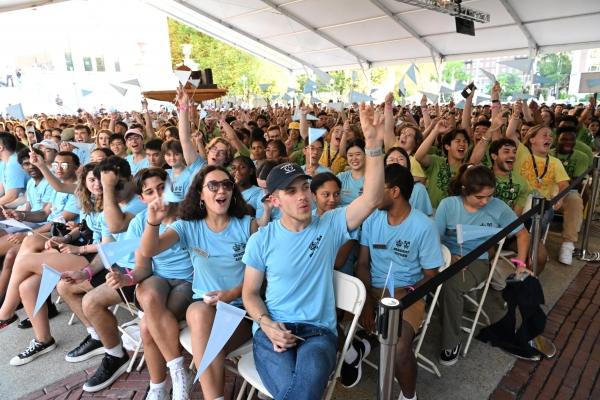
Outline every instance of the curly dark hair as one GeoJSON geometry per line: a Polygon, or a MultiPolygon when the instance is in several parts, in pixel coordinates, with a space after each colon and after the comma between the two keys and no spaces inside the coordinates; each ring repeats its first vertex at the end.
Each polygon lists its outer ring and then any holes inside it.
{"type": "MultiPolygon", "coordinates": [[[[207,214],[206,208],[200,208],[201,199],[200,194],[205,184],[205,179],[208,174],[214,171],[221,171],[227,174],[228,177],[233,183],[235,180],[226,168],[214,165],[208,165],[200,170],[195,176],[185,197],[180,206],[181,219],[189,221],[194,220],[200,220],[206,218],[207,214]]],[[[251,215],[247,211],[246,203],[236,184],[233,184],[232,197],[227,213],[230,216],[240,219],[247,215],[251,215]]]]}

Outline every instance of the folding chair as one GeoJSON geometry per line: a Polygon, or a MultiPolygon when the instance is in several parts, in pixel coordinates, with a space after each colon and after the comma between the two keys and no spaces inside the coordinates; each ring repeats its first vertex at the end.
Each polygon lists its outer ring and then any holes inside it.
{"type": "MultiPolygon", "coordinates": [[[[238,366],[239,361],[242,356],[251,352],[253,344],[252,339],[250,339],[242,345],[226,355],[226,359],[231,360],[234,364],[234,366],[225,364],[226,369],[238,375],[239,375],[238,366]]],[[[192,349],[192,344],[191,331],[186,324],[184,329],[180,333],[179,340],[182,346],[191,354],[193,354],[192,349]]],[[[247,381],[245,379],[238,395],[237,400],[241,400],[247,385],[247,381]]],[[[193,359],[189,368],[195,371],[193,359]]]]}
{"type": "Polygon", "coordinates": [[[505,238],[498,242],[498,249],[493,259],[487,279],[482,282],[477,286],[471,289],[468,293],[483,289],[482,298],[478,301],[475,300],[467,294],[463,294],[464,300],[472,303],[477,306],[477,310],[474,319],[463,316],[462,318],[468,321],[472,322],[471,327],[461,327],[465,332],[469,333],[469,336],[463,352],[463,357],[466,357],[477,324],[484,326],[489,325],[491,322],[488,315],[482,309],[497,263],[504,244],[505,238]],[[480,315],[483,315],[487,323],[485,324],[479,322],[480,315]]]}
{"type": "MultiPolygon", "coordinates": [[[[436,290],[424,322],[421,328],[421,333],[417,345],[414,350],[415,356],[417,360],[421,360],[430,366],[423,365],[419,362],[416,363],[425,370],[434,374],[441,378],[441,374],[435,364],[420,353],[420,350],[435,307],[437,303],[439,295],[442,285],[439,285],[436,290]]],[[[441,248],[444,260],[444,266],[439,267],[439,272],[441,272],[449,266],[451,262],[451,254],[447,247],[441,244],[441,248]]]]}
{"type": "MultiPolygon", "coordinates": [[[[332,396],[336,381],[340,374],[345,355],[352,342],[359,318],[365,302],[366,296],[366,290],[363,284],[359,279],[334,270],[333,280],[335,295],[336,307],[348,312],[354,315],[344,345],[342,352],[338,358],[334,372],[329,382],[329,386],[325,400],[329,400],[332,396]]],[[[248,396],[248,400],[252,398],[256,389],[265,394],[272,397],[264,386],[255,367],[253,353],[251,352],[242,357],[238,364],[238,370],[240,374],[252,387],[248,396]]]]}
{"type": "MultiPolygon", "coordinates": [[[[136,323],[139,325],[139,321],[143,315],[143,312],[136,308],[134,304],[130,303],[129,302],[129,306],[136,316],[136,318],[118,326],[119,331],[123,334],[130,338],[132,341],[136,343],[136,347],[130,361],[127,371],[127,373],[131,373],[133,366],[142,346],[141,334],[139,339],[137,339],[127,332],[125,328],[136,323]]],[[[128,303],[123,302],[116,305],[113,310],[113,315],[117,316],[116,314],[119,308],[123,308],[129,313],[128,303]]],[[[141,366],[143,362],[143,357],[142,359],[138,370],[141,370],[141,366]]]]}

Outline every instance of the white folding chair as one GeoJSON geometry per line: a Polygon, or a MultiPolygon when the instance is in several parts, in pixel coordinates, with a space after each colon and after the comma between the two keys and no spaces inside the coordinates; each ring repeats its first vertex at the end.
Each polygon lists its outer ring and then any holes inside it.
{"type": "MultiPolygon", "coordinates": [[[[418,359],[429,365],[424,365],[418,361],[417,364],[425,370],[434,374],[441,378],[441,374],[435,364],[420,353],[420,351],[430,320],[438,300],[439,295],[442,285],[439,285],[436,289],[428,312],[421,328],[421,333],[417,345],[414,350],[415,356],[418,359]]],[[[439,272],[441,272],[449,266],[451,262],[451,254],[447,247],[441,244],[441,248],[444,260],[444,266],[439,267],[439,272]]]]}
{"type": "MultiPolygon", "coordinates": [[[[336,307],[354,315],[352,322],[348,331],[342,352],[338,358],[334,372],[330,379],[329,386],[325,399],[329,400],[332,396],[336,381],[340,374],[345,355],[352,342],[359,318],[365,302],[366,296],[366,290],[363,283],[359,279],[334,270],[333,279],[336,307]]],[[[238,364],[238,370],[240,374],[252,387],[248,396],[248,400],[252,398],[256,389],[265,394],[272,397],[263,384],[255,367],[253,353],[251,352],[242,357],[238,364]]]]}
{"type": "MultiPolygon", "coordinates": [[[[133,303],[129,303],[129,306],[135,315],[134,319],[117,326],[120,332],[130,338],[134,342],[136,343],[136,347],[130,361],[127,371],[127,373],[131,373],[133,366],[142,346],[141,334],[139,339],[134,337],[125,330],[125,328],[136,323],[139,324],[139,321],[143,315],[143,312],[136,308],[133,303]]],[[[121,308],[125,309],[128,314],[129,310],[127,303],[123,302],[115,306],[112,314],[116,316],[117,311],[121,308]]],[[[143,358],[138,369],[141,370],[141,366],[143,362],[143,358]]]]}
{"type": "Polygon", "coordinates": [[[463,351],[463,357],[466,357],[475,329],[478,324],[484,326],[489,325],[491,322],[488,315],[483,309],[483,305],[498,261],[505,239],[504,237],[498,244],[498,249],[493,259],[487,279],[482,282],[477,286],[471,289],[468,293],[483,289],[483,291],[480,301],[475,300],[467,294],[463,294],[464,300],[472,303],[478,307],[474,318],[473,319],[463,316],[462,318],[472,323],[470,327],[461,327],[465,332],[469,333],[468,339],[463,351]],[[479,319],[482,314],[485,319],[487,324],[479,323],[479,319]]]}
{"type": "MultiPolygon", "coordinates": [[[[238,364],[241,357],[246,354],[252,351],[252,339],[250,339],[242,345],[226,355],[226,359],[231,360],[234,364],[234,366],[225,364],[226,369],[238,375],[241,375],[238,371],[238,364]]],[[[186,324],[184,329],[180,333],[179,340],[182,346],[191,354],[193,354],[192,349],[192,344],[191,331],[186,324]]],[[[238,395],[237,400],[241,400],[247,385],[247,381],[245,379],[238,395]]],[[[193,359],[189,369],[195,370],[193,359]]]]}

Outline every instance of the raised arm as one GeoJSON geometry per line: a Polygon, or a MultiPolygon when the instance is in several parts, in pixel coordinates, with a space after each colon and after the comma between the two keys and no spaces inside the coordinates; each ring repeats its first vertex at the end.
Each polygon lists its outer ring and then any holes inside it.
{"type": "Polygon", "coordinates": [[[77,186],[77,184],[64,183],[53,174],[48,168],[44,160],[38,154],[34,152],[30,152],[30,162],[36,166],[42,173],[44,177],[53,189],[58,192],[73,194],[77,186]]]}
{"type": "Polygon", "coordinates": [[[394,119],[392,101],[393,103],[393,95],[390,91],[385,97],[385,105],[384,116],[385,120],[384,127],[384,144],[386,152],[393,146],[396,140],[394,133],[395,123],[394,119]]]}
{"type": "MultiPolygon", "coordinates": [[[[117,113],[115,112],[111,112],[110,117],[109,128],[108,128],[111,132],[115,132],[115,128],[117,113]]],[[[96,135],[98,135],[98,132],[100,131],[96,131],[96,135]]]]}
{"type": "Polygon", "coordinates": [[[501,113],[496,115],[492,122],[492,124],[482,137],[482,138],[477,144],[474,148],[469,161],[475,165],[479,165],[484,156],[489,145],[494,139],[495,135],[496,137],[499,132],[501,136],[502,119],[507,113],[508,115],[508,110],[506,110],[501,113]]]}
{"type": "Polygon", "coordinates": [[[429,126],[431,122],[431,118],[430,118],[427,106],[427,99],[426,95],[423,95],[420,101],[421,110],[423,118],[423,123],[425,127],[429,126]]]}
{"type": "Polygon", "coordinates": [[[103,188],[103,199],[104,215],[108,229],[111,234],[115,234],[125,232],[129,226],[129,222],[136,216],[128,212],[124,213],[121,209],[118,203],[115,187],[118,180],[117,175],[112,171],[101,171],[101,181],[103,188]]]}
{"type": "Polygon", "coordinates": [[[159,236],[159,229],[161,221],[168,215],[168,206],[164,204],[160,198],[157,198],[148,205],[148,210],[147,223],[142,234],[140,251],[143,256],[149,258],[153,257],[173,247],[180,239],[178,234],[174,229],[169,229],[159,236]]]}
{"type": "Polygon", "coordinates": [[[463,118],[462,117],[461,124],[461,128],[467,131],[470,137],[471,135],[472,137],[471,121],[472,101],[474,96],[475,90],[472,90],[470,95],[465,99],[465,103],[463,111],[463,118]],[[466,116],[468,118],[464,118],[466,116]]]}
{"type": "Polygon", "coordinates": [[[580,116],[578,122],[577,126],[577,130],[578,130],[583,126],[585,121],[594,113],[596,106],[596,100],[593,95],[588,98],[588,105],[584,110],[580,116]]]}
{"type": "Polygon", "coordinates": [[[353,230],[359,227],[364,221],[375,209],[380,203],[383,197],[384,175],[383,157],[381,155],[381,149],[383,145],[384,129],[384,115],[380,112],[374,113],[372,108],[366,106],[364,102],[361,102],[360,111],[360,117],[366,144],[365,151],[375,151],[376,155],[366,157],[366,169],[364,179],[364,185],[363,194],[353,201],[346,209],[346,218],[348,230],[353,230]]]}
{"type": "MultiPolygon", "coordinates": [[[[516,144],[518,150],[520,143],[519,136],[517,133],[517,128],[519,120],[518,118],[511,118],[507,127],[506,132],[506,137],[513,140],[516,144]]],[[[517,100],[513,106],[514,111],[521,110],[522,106],[521,98],[517,100]]],[[[513,116],[514,114],[516,112],[513,112],[513,116]]]]}
{"type": "Polygon", "coordinates": [[[436,124],[430,134],[426,137],[421,145],[416,151],[414,156],[417,162],[424,168],[428,168],[431,164],[431,160],[428,152],[434,143],[437,138],[439,134],[447,132],[450,130],[450,126],[448,122],[444,119],[440,119],[436,124]]]}
{"type": "Polygon", "coordinates": [[[523,111],[524,120],[527,122],[533,122],[533,117],[530,110],[528,103],[527,105],[527,100],[524,100],[523,102],[522,113],[523,111]]]}
{"type": "Polygon", "coordinates": [[[492,88],[491,98],[492,102],[491,111],[491,115],[492,121],[500,112],[501,108],[500,94],[501,90],[500,83],[496,81],[492,88]]]}
{"type": "Polygon", "coordinates": [[[534,124],[537,125],[542,124],[543,120],[542,122],[541,112],[537,102],[536,102],[532,100],[529,104],[530,111],[533,118],[534,124]]]}
{"type": "Polygon", "coordinates": [[[100,131],[101,129],[100,125],[96,122],[92,115],[88,112],[86,112],[86,117],[91,127],[95,129],[96,133],[100,131]]]}
{"type": "MultiPolygon", "coordinates": [[[[180,110],[178,123],[180,140],[183,152],[183,155],[187,165],[192,165],[200,156],[196,150],[190,136],[190,127],[188,121],[189,110],[185,108],[180,110]]],[[[180,82],[177,92],[177,99],[180,106],[185,107],[189,104],[189,97],[180,82]]],[[[206,161],[206,153],[204,158],[206,161]]]]}
{"type": "Polygon", "coordinates": [[[223,127],[226,138],[241,155],[247,154],[248,150],[244,144],[240,141],[236,133],[232,127],[227,123],[224,115],[220,122],[222,127],[223,127]]]}
{"type": "Polygon", "coordinates": [[[308,140],[309,128],[306,115],[310,112],[310,106],[305,106],[299,105],[300,113],[300,134],[304,141],[306,145],[310,144],[306,141],[308,140]]]}
{"type": "Polygon", "coordinates": [[[146,134],[150,140],[157,138],[155,131],[152,125],[152,117],[148,110],[148,103],[146,99],[145,98],[142,102],[142,103],[144,118],[146,134]]]}

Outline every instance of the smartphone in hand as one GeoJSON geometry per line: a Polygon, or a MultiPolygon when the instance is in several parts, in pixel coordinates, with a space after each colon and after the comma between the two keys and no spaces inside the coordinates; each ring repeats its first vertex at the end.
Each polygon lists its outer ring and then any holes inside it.
{"type": "Polygon", "coordinates": [[[472,81],[461,93],[461,94],[465,99],[469,97],[471,95],[472,91],[477,89],[477,88],[472,81]]]}

